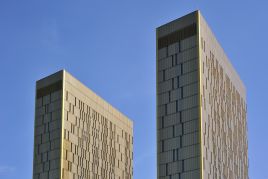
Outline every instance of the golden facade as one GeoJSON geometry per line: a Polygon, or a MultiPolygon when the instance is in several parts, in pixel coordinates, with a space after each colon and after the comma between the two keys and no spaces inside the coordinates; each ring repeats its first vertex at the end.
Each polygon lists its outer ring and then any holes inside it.
{"type": "Polygon", "coordinates": [[[237,74],[199,11],[197,11],[157,28],[157,145],[157,175],[159,179],[220,179],[224,178],[229,179],[248,179],[247,138],[246,107],[246,94],[244,85],[237,74]]]}
{"type": "Polygon", "coordinates": [[[33,178],[40,179],[83,179],[87,178],[98,179],[133,179],[133,125],[131,121],[105,101],[90,90],[68,73],[63,70],[45,78],[37,82],[36,93],[35,139],[34,150],[34,169],[33,178]]]}

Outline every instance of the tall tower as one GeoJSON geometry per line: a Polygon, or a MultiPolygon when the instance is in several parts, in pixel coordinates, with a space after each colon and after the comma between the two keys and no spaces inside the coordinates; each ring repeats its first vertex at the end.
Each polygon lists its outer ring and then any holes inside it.
{"type": "Polygon", "coordinates": [[[198,10],[185,16],[175,20],[157,28],[156,32],[157,52],[157,76],[157,173],[158,179],[248,179],[247,133],[246,110],[246,90],[242,82],[204,19],[198,10]]]}
{"type": "Polygon", "coordinates": [[[62,70],[36,82],[36,90],[35,119],[34,150],[33,178],[36,179],[128,179],[133,179],[133,123],[125,116],[85,86],[66,71],[62,70]]]}

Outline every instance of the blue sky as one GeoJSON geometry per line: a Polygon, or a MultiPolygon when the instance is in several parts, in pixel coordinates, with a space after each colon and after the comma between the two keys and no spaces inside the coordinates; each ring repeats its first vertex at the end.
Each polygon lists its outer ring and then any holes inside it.
{"type": "Polygon", "coordinates": [[[30,1],[10,0],[6,1],[2,0],[0,4],[0,97],[0,179],[29,179],[32,175],[33,141],[34,111],[34,97],[35,81],[54,72],[64,68],[105,99],[133,120],[135,125],[134,130],[135,139],[134,152],[134,179],[151,179],[156,178],[156,151],[155,92],[155,28],[199,8],[236,69],[247,87],[249,152],[250,179],[268,179],[268,162],[267,106],[268,76],[266,72],[268,64],[267,56],[268,28],[268,2],[264,0],[254,1],[244,0],[226,1],[174,0],[165,1],[153,0],[141,0],[129,1],[117,0],[113,1],[103,0],[96,1],[84,0],[70,1],[34,0],[30,1]]]}

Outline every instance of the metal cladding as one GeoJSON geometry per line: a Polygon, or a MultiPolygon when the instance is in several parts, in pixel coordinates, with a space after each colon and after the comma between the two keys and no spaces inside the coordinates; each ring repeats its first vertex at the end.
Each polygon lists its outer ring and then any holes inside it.
{"type": "Polygon", "coordinates": [[[157,28],[157,107],[157,173],[158,179],[210,179],[225,178],[248,179],[247,134],[246,111],[246,94],[244,85],[237,74],[199,11],[196,11],[157,28]]]}
{"type": "Polygon", "coordinates": [[[36,87],[35,137],[34,148],[34,156],[33,179],[71,179],[92,178],[99,179],[103,178],[116,179],[120,178],[129,179],[133,179],[133,123],[126,117],[68,73],[63,70],[38,81],[36,87]]]}

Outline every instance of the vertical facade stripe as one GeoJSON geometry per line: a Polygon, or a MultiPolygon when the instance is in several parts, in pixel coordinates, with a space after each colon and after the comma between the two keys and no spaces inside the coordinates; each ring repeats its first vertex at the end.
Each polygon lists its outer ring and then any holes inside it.
{"type": "Polygon", "coordinates": [[[199,137],[200,143],[200,164],[201,168],[200,173],[200,179],[203,179],[203,151],[202,134],[202,97],[201,99],[202,91],[202,72],[201,68],[202,70],[201,64],[202,66],[201,60],[201,56],[200,52],[201,42],[200,35],[201,37],[200,30],[200,15],[198,10],[197,15],[197,37],[198,53],[198,57],[199,69],[198,67],[199,75],[199,130],[200,128],[199,132],[200,138],[199,137]]]}
{"type": "Polygon", "coordinates": [[[63,75],[62,78],[62,84],[63,82],[62,87],[62,110],[61,114],[62,112],[61,119],[61,148],[60,152],[61,150],[60,166],[60,179],[63,179],[63,151],[64,135],[64,112],[65,104],[64,106],[65,96],[65,70],[63,70],[62,75],[63,75]]]}

